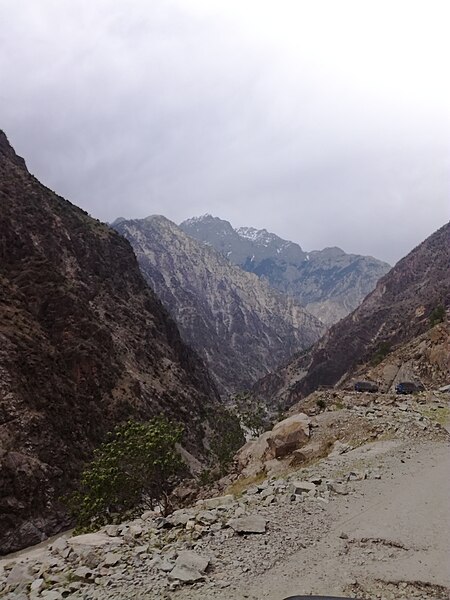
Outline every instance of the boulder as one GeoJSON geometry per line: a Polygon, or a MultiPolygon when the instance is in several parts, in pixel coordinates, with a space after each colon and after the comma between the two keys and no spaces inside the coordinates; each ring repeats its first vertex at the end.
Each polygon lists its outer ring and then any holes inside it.
{"type": "Polygon", "coordinates": [[[293,467],[309,463],[313,460],[320,458],[326,455],[329,447],[329,444],[327,440],[319,440],[321,441],[310,442],[301,448],[293,451],[291,456],[289,465],[293,467]]]}
{"type": "Polygon", "coordinates": [[[277,423],[271,431],[264,433],[255,440],[248,442],[241,449],[236,456],[237,465],[243,476],[248,477],[254,476],[263,471],[269,467],[271,472],[276,472],[276,468],[272,462],[275,459],[281,459],[289,455],[296,450],[304,446],[309,441],[311,420],[305,413],[300,413],[292,416],[277,423]]]}
{"type": "Polygon", "coordinates": [[[267,438],[267,442],[269,450],[266,455],[266,459],[277,458],[282,458],[303,446],[309,441],[311,420],[305,413],[299,413],[288,418],[276,424],[270,433],[272,434],[267,438]]]}
{"type": "Polygon", "coordinates": [[[266,521],[263,517],[256,515],[252,515],[248,516],[244,516],[234,519],[229,522],[229,526],[237,533],[242,534],[252,534],[250,533],[258,534],[266,532],[266,521]]]}
{"type": "Polygon", "coordinates": [[[24,586],[28,584],[33,582],[35,578],[33,571],[30,565],[22,563],[18,563],[12,568],[7,577],[6,582],[7,586],[14,586],[20,584],[24,586]]]}
{"type": "Polygon", "coordinates": [[[313,483],[308,481],[292,481],[289,487],[289,493],[298,495],[302,494],[306,494],[311,492],[315,492],[317,486],[313,483]]]}
{"type": "Polygon", "coordinates": [[[203,578],[203,576],[200,572],[195,569],[185,566],[175,566],[169,574],[169,578],[178,580],[185,583],[191,583],[199,580],[203,578]]]}
{"type": "Polygon", "coordinates": [[[213,509],[222,506],[227,506],[231,505],[234,501],[234,497],[232,494],[228,494],[228,495],[200,500],[195,504],[200,507],[206,509],[213,509]]]}
{"type": "Polygon", "coordinates": [[[107,567],[117,565],[120,561],[120,555],[117,553],[108,552],[105,557],[104,560],[103,565],[107,567]]]}
{"type": "Polygon", "coordinates": [[[175,562],[175,567],[185,567],[196,570],[202,573],[206,571],[210,561],[207,557],[200,555],[193,551],[186,550],[179,553],[179,554],[175,562]]]}
{"type": "Polygon", "coordinates": [[[105,533],[99,532],[91,533],[75,536],[67,540],[67,544],[79,555],[83,553],[83,551],[90,550],[94,548],[103,548],[107,546],[117,546],[122,544],[123,540],[119,537],[111,537],[105,533]]]}

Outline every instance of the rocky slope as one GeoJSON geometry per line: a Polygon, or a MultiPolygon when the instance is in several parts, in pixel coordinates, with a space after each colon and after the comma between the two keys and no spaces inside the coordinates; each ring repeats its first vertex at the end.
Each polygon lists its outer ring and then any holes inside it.
{"type": "Polygon", "coordinates": [[[143,275],[176,321],[185,341],[197,350],[204,359],[224,396],[250,388],[255,381],[284,362],[298,349],[310,347],[324,331],[323,325],[287,296],[277,292],[256,276],[232,265],[215,250],[202,244],[186,234],[172,222],[161,216],[152,216],[145,219],[118,222],[114,226],[133,246],[143,275]]]}
{"type": "Polygon", "coordinates": [[[27,171],[24,161],[15,154],[4,133],[0,133],[0,554],[38,541],[67,524],[66,515],[58,500],[73,484],[83,464],[107,432],[117,423],[130,417],[146,418],[161,412],[185,425],[184,442],[188,450],[202,457],[211,432],[219,425],[221,411],[217,392],[203,363],[182,341],[176,326],[144,281],[129,243],[115,232],[42,185],[27,171]]]}
{"type": "MultiPolygon", "coordinates": [[[[301,433],[294,449],[288,419],[278,425],[285,437],[278,436],[278,449],[291,448],[283,456],[261,465],[261,473],[251,478],[234,478],[233,485],[216,497],[209,496],[164,518],[149,510],[133,521],[108,526],[93,534],[61,537],[46,547],[0,562],[0,593],[6,598],[62,598],[107,600],[177,598],[238,600],[281,599],[296,593],[336,594],[362,598],[446,600],[450,587],[447,562],[448,544],[448,432],[440,425],[442,411],[448,416],[448,397],[435,391],[404,400],[389,394],[357,394],[338,392],[332,397],[336,405],[316,416],[297,415],[301,433]],[[320,447],[322,460],[299,460],[311,447],[320,447]]],[[[258,464],[260,456],[261,438],[249,443],[258,464]]]]}
{"type": "Polygon", "coordinates": [[[358,367],[350,377],[341,381],[340,387],[345,387],[352,384],[354,380],[369,380],[377,383],[381,391],[395,391],[395,386],[402,381],[409,381],[422,384],[426,389],[443,386],[450,383],[450,329],[448,323],[442,323],[433,327],[428,331],[416,337],[412,340],[389,353],[379,364],[365,364],[358,367]]]}
{"type": "Polygon", "coordinates": [[[274,287],[284,293],[290,294],[310,312],[319,318],[327,325],[331,325],[347,315],[358,306],[367,294],[373,290],[379,278],[389,270],[389,265],[372,257],[347,254],[339,248],[328,248],[319,251],[305,252],[298,244],[285,240],[270,232],[249,227],[234,229],[229,222],[210,215],[186,220],[179,226],[189,235],[214,247],[233,263],[265,279],[274,287]]]}
{"type": "MultiPolygon", "coordinates": [[[[336,385],[340,380],[347,381],[362,367],[366,372],[368,363],[377,364],[390,352],[410,342],[430,328],[430,317],[434,309],[439,306],[450,308],[450,225],[446,224],[412,251],[378,282],[376,288],[353,313],[332,327],[320,341],[309,351],[298,356],[282,369],[258,382],[255,391],[269,402],[290,405],[319,387],[336,385]]],[[[424,353],[422,346],[418,352],[424,353]]]]}

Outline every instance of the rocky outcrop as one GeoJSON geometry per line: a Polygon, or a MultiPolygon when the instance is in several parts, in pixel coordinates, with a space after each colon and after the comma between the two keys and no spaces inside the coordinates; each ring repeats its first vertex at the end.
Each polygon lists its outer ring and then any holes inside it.
{"type": "Polygon", "coordinates": [[[233,263],[266,280],[275,288],[292,296],[309,311],[329,326],[347,315],[358,306],[367,294],[373,290],[377,281],[390,269],[389,265],[372,257],[348,254],[338,248],[327,248],[318,251],[306,252],[296,243],[285,240],[270,232],[249,227],[233,228],[229,222],[210,215],[186,220],[180,226],[187,234],[215,248],[233,263]]]}
{"type": "Polygon", "coordinates": [[[216,390],[206,369],[199,359],[182,341],[176,326],[143,279],[129,243],[115,232],[42,185],[27,171],[24,161],[15,154],[4,133],[0,131],[0,554],[40,541],[69,522],[60,498],[73,487],[82,466],[105,436],[117,423],[132,417],[144,419],[160,413],[183,423],[185,430],[183,445],[198,458],[204,456],[210,433],[219,427],[221,408],[216,390]]]}
{"type": "Polygon", "coordinates": [[[133,245],[143,275],[176,321],[185,341],[198,351],[208,366],[223,396],[250,388],[256,380],[286,361],[297,349],[311,346],[324,331],[324,327],[316,318],[309,314],[291,298],[277,292],[256,276],[233,265],[212,248],[204,245],[187,235],[172,222],[160,215],[139,220],[121,221],[113,226],[133,245]]]}
{"type": "Polygon", "coordinates": [[[421,384],[427,389],[443,386],[450,381],[450,329],[448,323],[442,323],[433,327],[428,331],[416,337],[411,341],[388,353],[386,357],[377,365],[365,364],[358,367],[351,377],[341,382],[340,388],[351,384],[355,380],[368,380],[376,382],[379,387],[380,391],[395,391],[395,386],[402,381],[409,381],[421,384]]]}
{"type": "Polygon", "coordinates": [[[390,352],[408,343],[431,328],[430,318],[438,306],[449,309],[450,305],[450,225],[446,224],[396,264],[394,268],[378,282],[376,288],[353,313],[332,327],[318,343],[307,352],[299,355],[282,369],[260,381],[255,387],[255,393],[273,404],[280,403],[289,406],[321,386],[332,386],[348,379],[363,365],[379,363],[390,352]]]}

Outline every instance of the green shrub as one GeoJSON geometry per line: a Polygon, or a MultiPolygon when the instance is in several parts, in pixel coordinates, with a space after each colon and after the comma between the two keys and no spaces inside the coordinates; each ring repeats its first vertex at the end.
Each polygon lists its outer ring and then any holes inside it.
{"type": "Polygon", "coordinates": [[[250,392],[245,392],[235,396],[232,400],[234,404],[234,410],[243,425],[250,433],[251,437],[257,437],[266,431],[270,430],[273,426],[266,407],[261,401],[254,398],[250,392]]]}
{"type": "Polygon", "coordinates": [[[67,500],[71,511],[76,518],[78,531],[94,529],[111,520],[114,513],[120,516],[145,501],[151,509],[157,504],[161,504],[166,514],[169,504],[168,495],[174,485],[174,476],[181,472],[183,463],[174,445],[181,440],[182,427],[171,423],[161,416],[142,423],[131,420],[115,429],[107,441],[96,450],[93,459],[82,472],[79,489],[67,500]]]}
{"type": "Polygon", "coordinates": [[[387,342],[382,342],[379,346],[377,350],[374,354],[372,358],[372,364],[376,366],[377,365],[381,363],[384,359],[390,352],[391,351],[391,347],[389,343],[387,342]]]}
{"type": "Polygon", "coordinates": [[[316,401],[316,403],[317,407],[321,410],[325,410],[327,405],[326,400],[322,398],[318,398],[316,401]]]}
{"type": "Polygon", "coordinates": [[[211,449],[218,461],[220,474],[224,474],[231,463],[235,454],[245,443],[245,437],[240,424],[239,418],[230,410],[222,409],[216,416],[216,422],[215,433],[211,443],[211,449]]]}
{"type": "Polygon", "coordinates": [[[434,308],[430,314],[429,318],[430,326],[432,327],[439,323],[443,322],[445,320],[446,312],[444,306],[440,305],[439,305],[434,308]]]}

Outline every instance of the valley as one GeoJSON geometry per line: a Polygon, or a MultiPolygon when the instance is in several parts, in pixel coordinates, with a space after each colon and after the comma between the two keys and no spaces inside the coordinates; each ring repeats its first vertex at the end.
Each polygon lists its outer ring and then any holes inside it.
{"type": "Polygon", "coordinates": [[[110,228],[39,183],[0,131],[0,521],[0,594],[7,599],[58,600],[68,597],[80,600],[186,598],[276,599],[295,593],[335,593],[363,599],[405,597],[439,600],[448,596],[450,578],[442,557],[448,555],[448,530],[441,527],[450,498],[445,472],[448,467],[450,243],[448,222],[391,268],[373,258],[347,254],[336,248],[306,253],[298,246],[264,230],[231,227],[228,222],[211,216],[187,220],[179,226],[162,216],[118,220],[110,228]],[[66,532],[75,522],[68,508],[68,495],[79,487],[80,477],[117,425],[149,421],[155,416],[169,418],[168,429],[183,426],[174,452],[182,457],[185,471],[169,477],[168,514],[152,501],[121,513],[119,500],[88,524],[93,531],[77,535],[66,532]],[[394,392],[399,382],[419,383],[423,391],[403,396],[394,392]],[[374,393],[355,392],[355,380],[371,383],[374,393]]]}

